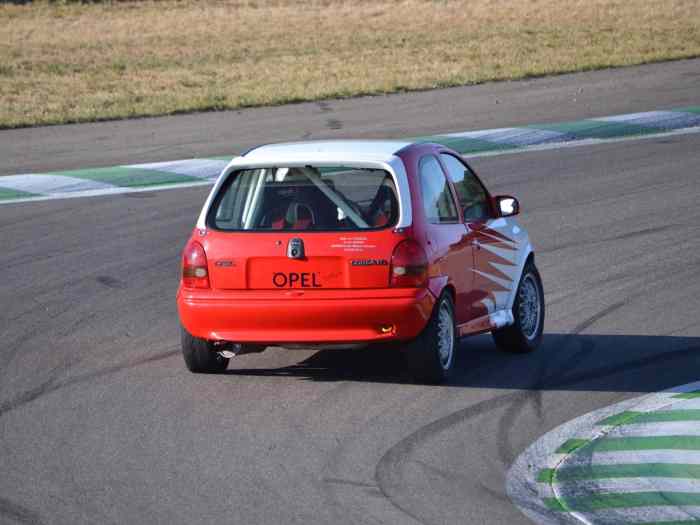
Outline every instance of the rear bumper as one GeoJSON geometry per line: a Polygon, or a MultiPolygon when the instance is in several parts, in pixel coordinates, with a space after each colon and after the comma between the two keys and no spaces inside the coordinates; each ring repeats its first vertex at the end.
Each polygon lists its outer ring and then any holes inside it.
{"type": "Polygon", "coordinates": [[[181,288],[176,297],[181,324],[192,335],[203,339],[251,343],[347,343],[413,339],[423,330],[432,312],[435,298],[427,289],[318,290],[302,291],[252,291],[186,290],[181,288]]]}

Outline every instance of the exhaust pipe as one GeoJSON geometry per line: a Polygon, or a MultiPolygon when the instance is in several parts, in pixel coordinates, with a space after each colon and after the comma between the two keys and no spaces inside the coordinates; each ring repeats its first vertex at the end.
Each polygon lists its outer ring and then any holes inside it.
{"type": "Polygon", "coordinates": [[[223,357],[229,359],[240,355],[252,353],[262,353],[267,347],[263,345],[252,344],[224,343],[224,348],[216,351],[223,357]]]}

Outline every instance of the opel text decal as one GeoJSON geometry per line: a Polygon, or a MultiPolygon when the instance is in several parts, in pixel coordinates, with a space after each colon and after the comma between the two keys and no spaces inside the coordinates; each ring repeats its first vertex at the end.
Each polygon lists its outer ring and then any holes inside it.
{"type": "Polygon", "coordinates": [[[318,281],[318,277],[317,273],[307,272],[275,272],[272,277],[272,282],[275,287],[280,288],[292,288],[296,287],[303,288],[319,288],[323,286],[318,281]]]}

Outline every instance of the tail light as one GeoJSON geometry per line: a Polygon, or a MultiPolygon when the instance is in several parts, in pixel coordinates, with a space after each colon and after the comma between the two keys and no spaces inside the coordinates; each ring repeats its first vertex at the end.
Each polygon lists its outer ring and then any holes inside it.
{"type": "Polygon", "coordinates": [[[204,249],[200,243],[191,240],[186,246],[183,252],[182,265],[182,285],[187,288],[202,288],[206,289],[210,288],[206,255],[204,249]]]}
{"type": "Polygon", "coordinates": [[[421,287],[426,285],[428,274],[428,262],[426,254],[423,248],[416,242],[412,240],[404,240],[395,247],[391,261],[391,266],[390,287],[421,287]]]}

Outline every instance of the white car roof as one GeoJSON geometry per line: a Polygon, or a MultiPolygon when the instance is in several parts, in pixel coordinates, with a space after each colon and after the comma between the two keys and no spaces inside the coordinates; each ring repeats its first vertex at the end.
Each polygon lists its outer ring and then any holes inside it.
{"type": "Polygon", "coordinates": [[[323,141],[292,142],[266,145],[257,147],[240,156],[233,159],[222,172],[209,195],[197,222],[197,228],[205,229],[206,215],[215,195],[223,184],[228,174],[237,169],[272,167],[286,167],[310,165],[321,166],[334,166],[343,165],[386,169],[393,175],[398,190],[399,206],[399,219],[396,228],[409,227],[412,223],[412,212],[408,180],[403,162],[394,154],[413,142],[394,140],[329,140],[323,141]]]}
{"type": "Polygon", "coordinates": [[[353,160],[360,161],[390,162],[396,152],[413,143],[397,140],[329,140],[320,141],[294,142],[264,145],[254,148],[238,159],[242,163],[282,163],[286,160],[293,161],[306,161],[310,163],[317,161],[329,162],[334,160],[341,161],[353,160]]]}

